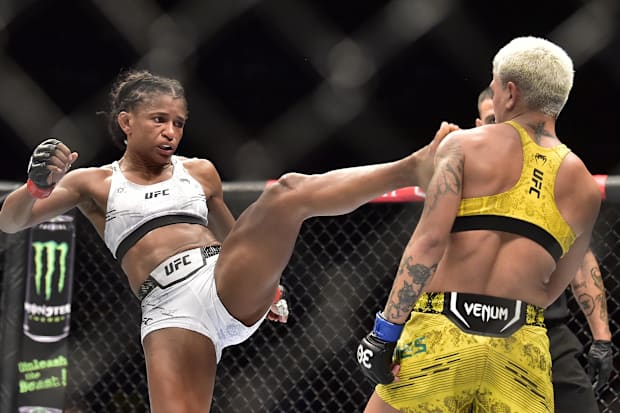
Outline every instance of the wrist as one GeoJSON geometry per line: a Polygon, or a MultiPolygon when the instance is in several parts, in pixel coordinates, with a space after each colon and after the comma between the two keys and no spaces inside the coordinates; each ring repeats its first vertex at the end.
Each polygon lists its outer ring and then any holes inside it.
{"type": "Polygon", "coordinates": [[[605,329],[601,328],[602,329],[595,329],[591,331],[593,341],[611,341],[612,337],[611,331],[609,329],[605,329]]]}
{"type": "Polygon", "coordinates": [[[26,185],[27,190],[32,197],[39,199],[43,199],[48,197],[54,189],[55,185],[52,185],[46,188],[42,188],[38,186],[30,179],[28,179],[26,185]]]}
{"type": "Polygon", "coordinates": [[[382,340],[389,342],[396,342],[400,336],[402,331],[404,327],[404,324],[396,324],[389,321],[385,319],[380,310],[376,314],[374,327],[373,328],[373,332],[376,336],[382,340]]]}

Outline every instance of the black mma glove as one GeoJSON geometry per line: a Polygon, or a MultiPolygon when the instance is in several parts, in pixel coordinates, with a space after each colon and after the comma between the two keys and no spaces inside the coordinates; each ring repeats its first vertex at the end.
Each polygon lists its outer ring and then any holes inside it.
{"type": "Polygon", "coordinates": [[[593,380],[593,385],[595,392],[598,392],[608,384],[610,375],[613,368],[613,351],[611,341],[601,340],[594,340],[587,354],[588,364],[588,370],[591,380],[593,380]]]}
{"type": "Polygon", "coordinates": [[[53,156],[57,146],[61,143],[58,139],[48,139],[39,144],[34,150],[29,162],[28,169],[28,179],[32,181],[39,189],[47,189],[53,186],[53,184],[49,184],[47,180],[51,172],[47,167],[49,159],[53,156]]]}
{"type": "Polygon", "coordinates": [[[394,382],[394,376],[392,372],[392,368],[393,364],[392,360],[395,346],[404,326],[392,323],[383,318],[381,312],[377,312],[373,330],[365,337],[361,341],[357,350],[357,361],[361,368],[363,373],[374,385],[379,384],[388,384],[394,382]]]}

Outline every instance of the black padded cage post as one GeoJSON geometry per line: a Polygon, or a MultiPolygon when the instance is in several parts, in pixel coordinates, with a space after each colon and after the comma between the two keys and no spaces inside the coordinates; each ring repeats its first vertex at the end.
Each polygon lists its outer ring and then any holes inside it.
{"type": "MultiPolygon", "coordinates": [[[[212,412],[266,412],[270,413],[343,412],[361,412],[373,389],[358,370],[355,355],[359,341],[372,327],[374,313],[384,304],[404,247],[417,223],[422,207],[416,188],[388,194],[344,216],[313,218],[304,223],[290,263],[283,275],[282,282],[290,292],[291,315],[287,324],[265,322],[248,341],[225,350],[218,369],[212,412]]],[[[69,377],[67,389],[66,412],[148,412],[148,399],[144,362],[139,337],[140,309],[120,268],[85,218],[77,213],[77,239],[69,350],[69,377]]],[[[614,342],[618,339],[620,314],[620,193],[616,177],[598,176],[605,198],[593,237],[592,248],[599,261],[606,288],[610,323],[614,342]]],[[[225,183],[225,198],[236,216],[262,192],[266,182],[225,183]]],[[[618,352],[615,348],[615,364],[610,387],[600,397],[600,411],[606,413],[620,411],[620,385],[618,352]]],[[[569,293],[572,315],[568,326],[578,335],[586,350],[591,342],[588,326],[575,301],[569,293]]],[[[2,301],[9,296],[22,293],[2,288],[2,301]]],[[[580,360],[585,364],[585,353],[580,360]]]]}
{"type": "MultiPolygon", "coordinates": [[[[15,407],[17,383],[17,362],[21,346],[21,329],[23,318],[23,301],[27,268],[26,256],[27,252],[27,233],[23,232],[11,235],[0,232],[0,412],[14,411],[15,407]]],[[[16,188],[17,184],[6,182],[0,182],[0,206],[8,193],[16,188]]]]}

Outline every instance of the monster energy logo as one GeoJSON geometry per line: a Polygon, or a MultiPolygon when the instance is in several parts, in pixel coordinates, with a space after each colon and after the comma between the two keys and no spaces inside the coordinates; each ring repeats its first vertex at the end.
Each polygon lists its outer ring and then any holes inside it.
{"type": "MultiPolygon", "coordinates": [[[[54,293],[61,293],[65,290],[67,274],[67,259],[69,252],[69,246],[67,242],[45,241],[47,242],[32,242],[33,251],[34,273],[33,279],[34,283],[34,292],[36,296],[43,297],[45,301],[50,301],[54,293]]],[[[40,316],[48,318],[55,317],[63,317],[57,321],[64,319],[64,316],[70,314],[71,308],[70,303],[54,306],[37,304],[29,302],[25,302],[25,310],[30,316],[38,317],[40,316]]]]}
{"type": "Polygon", "coordinates": [[[64,290],[66,277],[66,265],[69,247],[66,242],[47,241],[45,242],[33,242],[32,244],[34,251],[34,275],[35,291],[39,295],[43,294],[46,301],[50,299],[53,291],[53,278],[56,266],[57,251],[59,257],[58,262],[59,272],[58,281],[56,287],[57,292],[61,293],[64,290]],[[45,255],[47,264],[45,272],[43,270],[43,258],[45,255]]]}

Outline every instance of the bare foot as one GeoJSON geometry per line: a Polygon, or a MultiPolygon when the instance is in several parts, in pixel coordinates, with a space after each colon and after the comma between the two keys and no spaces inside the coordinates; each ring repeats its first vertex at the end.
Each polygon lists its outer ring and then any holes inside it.
{"type": "Polygon", "coordinates": [[[455,124],[443,121],[440,126],[431,142],[413,154],[417,161],[416,168],[414,176],[415,180],[414,185],[418,186],[425,189],[431,179],[434,169],[434,160],[437,149],[439,145],[448,134],[454,131],[460,130],[459,126],[455,124]]]}

